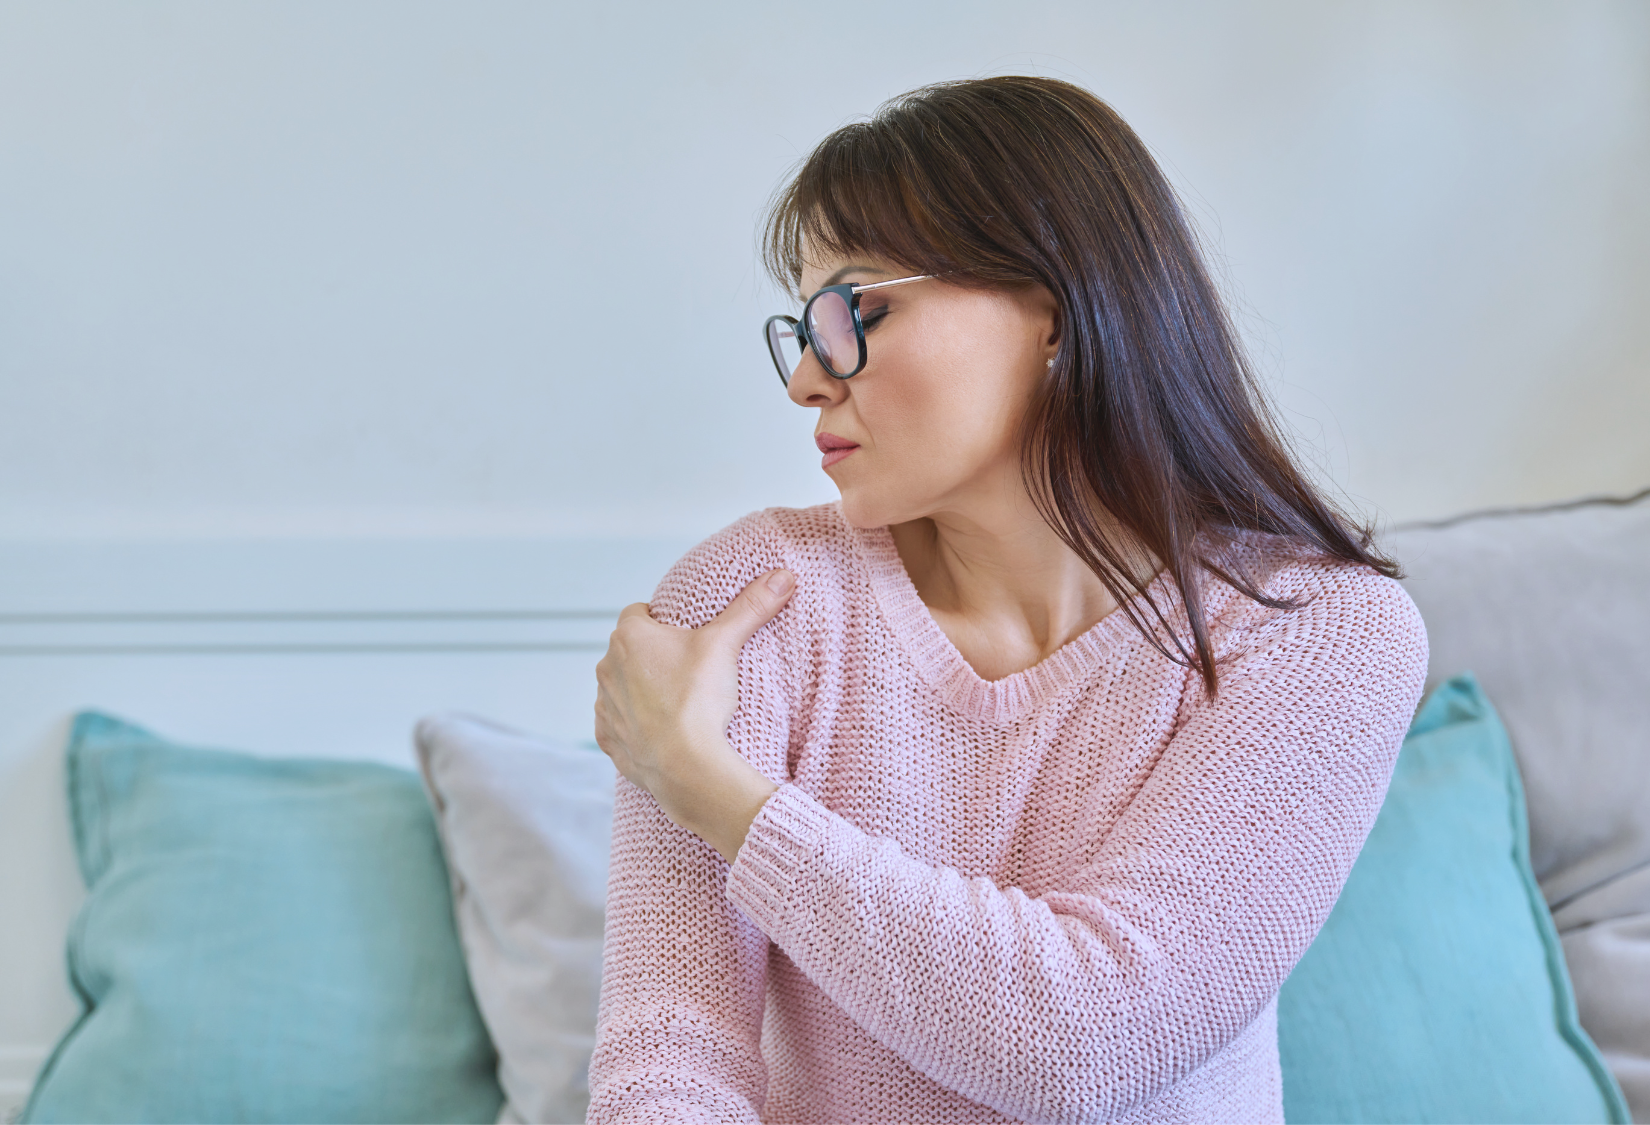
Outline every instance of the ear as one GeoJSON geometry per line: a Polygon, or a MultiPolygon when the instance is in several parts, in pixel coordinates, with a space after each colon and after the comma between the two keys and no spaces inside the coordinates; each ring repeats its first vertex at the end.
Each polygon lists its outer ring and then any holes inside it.
{"type": "Polygon", "coordinates": [[[1052,358],[1059,349],[1062,340],[1063,316],[1058,300],[1050,290],[1041,285],[1033,284],[1026,296],[1028,312],[1035,318],[1034,322],[1037,327],[1039,347],[1043,349],[1047,358],[1052,358]]]}

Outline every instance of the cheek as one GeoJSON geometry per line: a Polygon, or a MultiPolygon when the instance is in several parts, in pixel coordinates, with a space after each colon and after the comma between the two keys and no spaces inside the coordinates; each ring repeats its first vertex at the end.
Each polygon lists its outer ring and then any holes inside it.
{"type": "Polygon", "coordinates": [[[974,316],[965,318],[941,336],[939,345],[910,368],[920,376],[912,381],[922,397],[922,406],[936,419],[943,419],[955,443],[972,448],[998,445],[1017,429],[1035,382],[1026,380],[1027,363],[1012,323],[992,314],[998,310],[984,301],[974,316]]]}
{"type": "Polygon", "coordinates": [[[949,347],[924,349],[922,357],[890,356],[889,376],[868,389],[860,408],[874,434],[880,458],[907,480],[924,480],[938,484],[965,479],[1006,459],[1017,461],[1020,423],[1033,387],[1015,376],[1016,363],[956,338],[949,347]]]}

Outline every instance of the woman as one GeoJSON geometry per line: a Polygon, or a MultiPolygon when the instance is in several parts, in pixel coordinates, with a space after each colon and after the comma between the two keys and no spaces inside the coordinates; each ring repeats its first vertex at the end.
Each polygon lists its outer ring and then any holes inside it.
{"type": "Polygon", "coordinates": [[[1011,76],[921,89],[825,139],[776,203],[767,232],[769,268],[808,302],[801,322],[770,320],[767,337],[792,401],[819,412],[816,436],[840,504],[754,513],[695,548],[665,577],[650,605],[627,608],[598,671],[597,738],[619,768],[599,1031],[591,1071],[591,1121],[1282,1121],[1275,996],[1326,917],[1373,822],[1422,685],[1427,647],[1419,617],[1384,560],[1296,469],[1263,409],[1175,196],[1140,141],[1102,101],[1065,82],[1011,76]]]}

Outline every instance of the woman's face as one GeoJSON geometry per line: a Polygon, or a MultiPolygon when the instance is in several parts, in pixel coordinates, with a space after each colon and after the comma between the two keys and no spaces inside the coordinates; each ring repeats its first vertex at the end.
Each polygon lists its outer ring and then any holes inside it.
{"type": "MultiPolygon", "coordinates": [[[[963,288],[936,278],[863,294],[859,300],[869,356],[864,370],[846,381],[830,377],[808,350],[789,382],[788,395],[800,405],[820,410],[815,430],[825,470],[840,490],[845,518],[856,527],[892,525],[946,514],[979,521],[1005,503],[1018,507],[1025,497],[1020,472],[1020,423],[1057,347],[1057,310],[1052,295],[1038,285],[1012,291],[963,288]]],[[[883,281],[918,273],[872,256],[809,261],[800,281],[804,300],[826,284],[883,281]]]]}

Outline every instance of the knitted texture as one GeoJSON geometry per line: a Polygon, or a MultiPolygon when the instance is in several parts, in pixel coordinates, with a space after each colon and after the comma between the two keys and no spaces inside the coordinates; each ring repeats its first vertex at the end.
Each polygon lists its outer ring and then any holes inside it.
{"type": "MultiPolygon", "coordinates": [[[[621,778],[616,801],[597,1042],[591,1066],[590,1122],[1282,1121],[1276,994],[1325,919],[1375,818],[1423,682],[1428,649],[1418,612],[1398,584],[1357,565],[1300,560],[1268,539],[1246,540],[1223,560],[1300,607],[1273,611],[1211,581],[1206,594],[1221,688],[1211,701],[1197,675],[1165,658],[1117,611],[1034,667],[991,683],[973,672],[921,603],[886,529],[854,530],[835,505],[754,513],[692,550],[664,578],[651,605],[659,621],[702,626],[760,573],[784,565],[799,579],[791,603],[747,644],[740,659],[740,706],[727,732],[734,747],[781,788],[762,808],[732,866],[699,838],[669,822],[650,795],[621,778]]],[[[1150,590],[1182,633],[1186,619],[1171,584],[1161,576],[1150,590]]]]}

